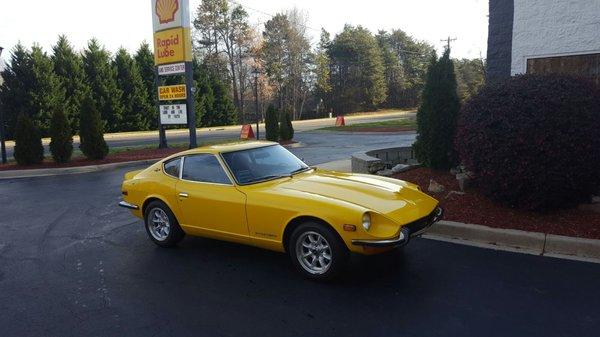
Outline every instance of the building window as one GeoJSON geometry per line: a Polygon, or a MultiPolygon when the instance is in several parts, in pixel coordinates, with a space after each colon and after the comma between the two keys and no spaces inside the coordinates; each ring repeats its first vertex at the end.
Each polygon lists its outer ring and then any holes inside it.
{"type": "Polygon", "coordinates": [[[545,74],[552,73],[586,77],[591,78],[600,86],[600,53],[594,54],[577,55],[537,58],[527,59],[527,74],[545,74]]]}

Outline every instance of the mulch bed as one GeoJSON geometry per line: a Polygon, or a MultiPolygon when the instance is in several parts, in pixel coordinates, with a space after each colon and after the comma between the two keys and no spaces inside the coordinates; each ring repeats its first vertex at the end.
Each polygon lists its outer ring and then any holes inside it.
{"type": "Polygon", "coordinates": [[[448,172],[435,171],[427,168],[419,168],[394,175],[395,178],[405,180],[419,185],[426,192],[431,179],[445,186],[446,192],[433,195],[445,210],[445,220],[474,224],[484,225],[492,227],[514,229],[552,234],[595,239],[600,239],[600,214],[595,212],[576,209],[569,209],[554,211],[546,213],[538,213],[527,211],[517,210],[500,205],[490,200],[473,188],[467,189],[465,195],[449,194],[450,191],[460,191],[457,181],[454,176],[448,172]]]}
{"type": "Polygon", "coordinates": [[[122,162],[163,158],[175,153],[185,150],[187,148],[175,147],[174,148],[158,149],[146,149],[128,150],[108,155],[104,160],[90,160],[84,157],[75,157],[70,162],[63,164],[54,163],[51,158],[46,158],[46,160],[40,164],[27,166],[22,166],[15,164],[0,165],[0,171],[11,170],[22,170],[37,169],[58,168],[73,167],[97,165],[122,162]]]}

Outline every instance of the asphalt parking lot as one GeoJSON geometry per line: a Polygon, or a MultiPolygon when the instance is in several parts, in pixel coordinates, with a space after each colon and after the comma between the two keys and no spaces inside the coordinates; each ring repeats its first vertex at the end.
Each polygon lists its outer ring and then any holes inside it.
{"type": "Polygon", "coordinates": [[[286,255],[212,240],[188,237],[175,249],[159,249],[147,238],[141,222],[118,206],[122,174],[132,168],[97,173],[0,181],[0,336],[412,336],[598,336],[600,327],[600,265],[489,250],[415,238],[402,252],[373,257],[354,257],[340,282],[321,284],[305,280],[295,272],[286,255]]]}

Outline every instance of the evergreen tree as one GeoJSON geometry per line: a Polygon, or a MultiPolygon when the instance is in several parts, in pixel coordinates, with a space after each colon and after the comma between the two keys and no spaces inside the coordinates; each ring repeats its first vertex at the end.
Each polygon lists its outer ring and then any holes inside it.
{"type": "Polygon", "coordinates": [[[51,134],[50,151],[53,158],[56,163],[64,163],[69,161],[72,155],[73,150],[72,139],[72,134],[67,117],[62,109],[58,109],[54,111],[51,122],[50,136],[51,134]]]}
{"type": "Polygon", "coordinates": [[[18,119],[15,131],[15,138],[14,157],[19,165],[27,165],[38,164],[42,162],[44,158],[44,148],[43,148],[40,134],[37,128],[29,117],[25,114],[21,113],[18,118],[18,119]]]}
{"type": "Polygon", "coordinates": [[[20,112],[29,110],[31,99],[30,91],[32,79],[31,53],[27,50],[19,43],[14,48],[11,54],[11,61],[2,72],[1,75],[3,82],[0,88],[0,107],[3,111],[6,125],[6,137],[13,140],[15,136],[15,129],[20,112]]]}
{"type": "Polygon", "coordinates": [[[54,73],[54,67],[51,59],[38,45],[33,45],[31,52],[31,70],[32,74],[31,79],[29,110],[33,122],[44,136],[49,135],[50,125],[53,112],[57,109],[64,109],[63,105],[65,101],[64,91],[61,87],[60,80],[54,73]]]}
{"type": "Polygon", "coordinates": [[[103,123],[99,112],[97,109],[97,104],[92,97],[90,92],[88,92],[85,97],[81,108],[80,127],[80,148],[86,157],[90,159],[104,159],[108,153],[108,147],[103,137],[103,123]]]}
{"type": "Polygon", "coordinates": [[[331,107],[331,93],[332,89],[331,82],[331,63],[328,52],[331,44],[330,35],[326,30],[322,29],[320,40],[315,57],[315,66],[314,70],[315,74],[315,94],[323,103],[323,107],[325,111],[329,111],[331,107]]]}
{"type": "Polygon", "coordinates": [[[377,42],[370,31],[360,26],[356,27],[346,25],[341,33],[337,35],[331,45],[329,52],[332,66],[331,77],[335,108],[338,113],[347,113],[362,110],[370,110],[375,108],[385,101],[387,93],[383,61],[377,42]]]}
{"type": "MultiPolygon", "coordinates": [[[[155,130],[158,126],[158,113],[155,108],[157,103],[157,94],[155,86],[155,69],[153,52],[150,50],[150,46],[144,41],[136,52],[134,58],[140,73],[142,80],[144,84],[148,102],[151,108],[147,113],[145,118],[149,123],[149,128],[155,130]]],[[[198,117],[197,119],[198,123],[200,120],[198,117]]]]}
{"type": "Polygon", "coordinates": [[[52,59],[54,67],[54,72],[58,77],[65,94],[65,100],[63,104],[63,110],[69,123],[70,129],[74,133],[78,131],[79,125],[79,113],[84,93],[86,89],[85,78],[81,56],[75,52],[65,35],[61,35],[53,49],[52,59]]]}
{"type": "Polygon", "coordinates": [[[198,58],[193,58],[193,77],[196,90],[194,94],[195,104],[196,127],[202,126],[204,114],[211,109],[214,103],[214,98],[208,73],[208,69],[205,64],[200,62],[198,58]]]}
{"type": "Polygon", "coordinates": [[[283,119],[280,124],[279,127],[279,135],[281,140],[284,141],[288,141],[293,139],[294,131],[289,112],[283,114],[283,119]]]}
{"type": "Polygon", "coordinates": [[[87,48],[83,53],[83,63],[86,76],[86,80],[89,85],[94,98],[93,103],[96,104],[96,110],[100,112],[103,122],[106,123],[107,131],[122,131],[121,124],[123,113],[123,108],[121,102],[123,92],[117,85],[116,78],[116,70],[111,65],[109,53],[103,48],[99,44],[94,38],[88,44],[87,48]]]}
{"type": "Polygon", "coordinates": [[[266,112],[265,121],[266,139],[270,141],[279,141],[279,130],[278,113],[274,105],[270,104],[266,112]]]}
{"type": "Polygon", "coordinates": [[[232,101],[228,86],[220,79],[218,75],[210,72],[208,74],[208,83],[201,84],[200,91],[204,96],[204,112],[201,124],[203,126],[212,126],[233,125],[237,120],[237,113],[232,101]]]}
{"type": "Polygon", "coordinates": [[[382,56],[384,67],[384,72],[388,93],[385,106],[391,108],[402,107],[403,103],[403,96],[405,88],[404,72],[399,57],[394,51],[390,42],[390,37],[388,33],[384,31],[380,31],[376,37],[382,56]]]}
{"type": "Polygon", "coordinates": [[[457,85],[453,62],[450,57],[450,52],[448,48],[438,61],[433,60],[430,66],[423,94],[423,101],[417,114],[418,130],[417,140],[414,146],[417,158],[425,165],[435,169],[448,169],[457,163],[453,144],[458,114],[460,107],[460,102],[457,92],[457,85]]]}
{"type": "Polygon", "coordinates": [[[153,110],[148,101],[148,97],[145,86],[136,63],[124,48],[120,48],[115,57],[114,64],[117,74],[117,85],[123,92],[121,99],[121,105],[124,107],[120,130],[131,131],[147,130],[150,122],[148,119],[149,111],[153,110]]]}

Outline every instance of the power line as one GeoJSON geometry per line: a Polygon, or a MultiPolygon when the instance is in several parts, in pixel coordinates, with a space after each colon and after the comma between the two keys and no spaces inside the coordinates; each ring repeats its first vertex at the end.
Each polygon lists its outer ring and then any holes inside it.
{"type": "MultiPolygon", "coordinates": [[[[242,7],[264,15],[268,16],[272,18],[276,16],[276,15],[245,5],[233,0],[226,0],[230,3],[236,5],[242,6],[242,7]]],[[[314,30],[312,31],[320,32],[321,30],[309,26],[301,23],[297,24],[307,29],[314,30]]]]}

